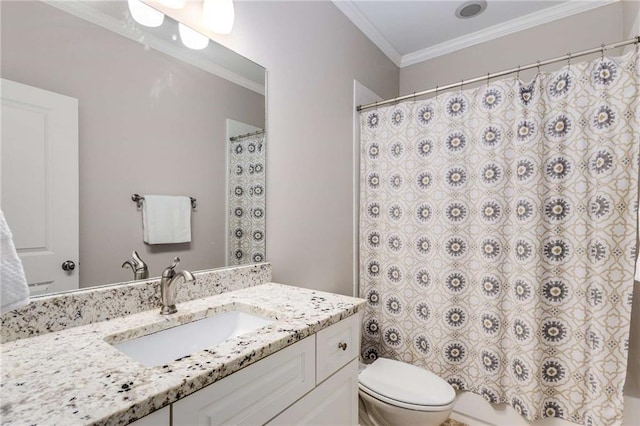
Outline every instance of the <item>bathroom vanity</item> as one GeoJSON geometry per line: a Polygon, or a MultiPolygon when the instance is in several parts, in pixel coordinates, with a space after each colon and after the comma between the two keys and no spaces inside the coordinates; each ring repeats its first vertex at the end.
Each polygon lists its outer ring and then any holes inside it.
{"type": "Polygon", "coordinates": [[[268,424],[273,425],[321,424],[342,425],[357,425],[357,391],[359,315],[354,315],[285,348],[172,404],[172,414],[165,408],[132,424],[137,425],[169,425],[170,417],[176,425],[268,424]]]}
{"type": "MultiPolygon", "coordinates": [[[[190,288],[178,295],[178,313],[163,317],[157,308],[132,313],[111,311],[112,317],[47,333],[47,327],[55,329],[59,319],[33,324],[31,336],[14,339],[5,333],[1,351],[2,377],[0,395],[3,424],[132,424],[136,425],[299,424],[357,424],[357,357],[359,352],[361,299],[271,283],[253,282],[238,290],[220,283],[211,287],[232,290],[181,302],[187,294],[197,294],[190,288]],[[200,320],[217,322],[214,316],[222,320],[211,328],[228,327],[230,321],[241,321],[216,344],[167,362],[142,360],[118,348],[120,344],[154,334],[162,337],[165,330],[192,324],[200,320]],[[245,317],[258,318],[265,323],[256,323],[245,332],[241,323],[245,317]]],[[[42,316],[43,305],[30,310],[2,316],[3,326],[12,327],[38,310],[42,316]]],[[[157,282],[131,284],[139,289],[146,285],[156,290],[157,282]]],[[[79,307],[78,313],[87,316],[79,307]]],[[[206,281],[196,274],[197,280],[206,281]]]]}

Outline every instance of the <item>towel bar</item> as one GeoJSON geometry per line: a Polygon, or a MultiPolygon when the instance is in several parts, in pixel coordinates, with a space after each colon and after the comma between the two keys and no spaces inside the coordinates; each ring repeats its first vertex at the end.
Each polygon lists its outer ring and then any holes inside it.
{"type": "MultiPolygon", "coordinates": [[[[140,208],[142,207],[142,202],[144,201],[144,197],[139,195],[140,194],[133,194],[131,198],[133,200],[132,201],[136,202],[137,207],[140,208]]],[[[191,205],[194,210],[197,206],[197,202],[196,198],[192,197],[189,197],[191,201],[191,205]]]]}

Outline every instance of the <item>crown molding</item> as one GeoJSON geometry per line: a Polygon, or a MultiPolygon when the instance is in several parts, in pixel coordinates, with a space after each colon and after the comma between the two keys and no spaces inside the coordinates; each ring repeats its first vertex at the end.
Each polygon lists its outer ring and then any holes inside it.
{"type": "Polygon", "coordinates": [[[570,0],[518,18],[514,19],[417,51],[403,55],[398,52],[391,44],[375,27],[353,2],[352,0],[332,0],[335,6],[358,28],[396,65],[401,68],[421,62],[511,34],[573,15],[622,1],[623,0],[570,0]]]}
{"type": "Polygon", "coordinates": [[[173,57],[240,86],[265,96],[265,87],[228,69],[188,51],[142,31],[136,27],[125,25],[121,21],[102,12],[90,6],[91,2],[79,1],[71,0],[67,1],[47,0],[42,0],[44,3],[64,11],[84,20],[92,23],[163,53],[173,57]]]}
{"type": "Polygon", "coordinates": [[[621,1],[622,0],[593,0],[589,1],[571,0],[555,6],[549,7],[539,11],[489,27],[485,29],[463,36],[402,56],[400,67],[405,67],[472,46],[550,22],[621,1]]]}
{"type": "Polygon", "coordinates": [[[359,29],[397,66],[401,67],[402,56],[377,29],[351,0],[332,0],[335,6],[359,29]]]}

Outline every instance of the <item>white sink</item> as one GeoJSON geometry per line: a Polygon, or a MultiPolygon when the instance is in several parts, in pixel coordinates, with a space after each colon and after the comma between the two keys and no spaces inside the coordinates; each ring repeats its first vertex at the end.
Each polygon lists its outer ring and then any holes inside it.
{"type": "Polygon", "coordinates": [[[207,318],[171,328],[124,342],[112,345],[119,350],[147,367],[152,367],[166,364],[177,359],[214,346],[227,340],[250,332],[266,326],[274,322],[274,320],[260,316],[237,311],[230,311],[207,318]]]}

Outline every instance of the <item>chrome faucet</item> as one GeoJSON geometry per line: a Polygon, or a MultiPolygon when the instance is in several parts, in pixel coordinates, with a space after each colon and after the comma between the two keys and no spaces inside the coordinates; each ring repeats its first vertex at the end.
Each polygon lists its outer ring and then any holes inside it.
{"type": "Polygon", "coordinates": [[[122,264],[122,268],[125,268],[127,265],[133,272],[134,276],[134,280],[138,280],[147,279],[149,275],[148,267],[146,263],[141,259],[136,250],[132,251],[132,258],[126,261],[122,264]]]}
{"type": "Polygon", "coordinates": [[[181,276],[182,276],[186,284],[195,282],[195,278],[192,273],[186,270],[183,270],[176,273],[174,268],[179,264],[180,260],[179,257],[175,257],[171,266],[164,269],[161,278],[161,293],[162,305],[160,314],[165,315],[176,313],[177,311],[175,304],[177,290],[176,285],[176,279],[181,276]]]}

